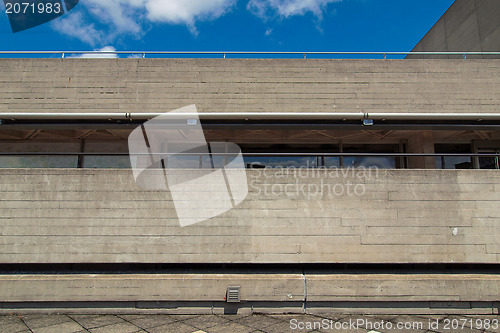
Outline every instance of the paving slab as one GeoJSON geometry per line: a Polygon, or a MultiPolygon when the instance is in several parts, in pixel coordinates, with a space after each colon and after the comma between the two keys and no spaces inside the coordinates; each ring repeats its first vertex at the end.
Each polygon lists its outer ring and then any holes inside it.
{"type": "MultiPolygon", "coordinates": [[[[54,316],[52,315],[47,315],[43,316],[22,316],[21,318],[24,322],[30,329],[34,331],[39,329],[53,326],[67,323],[71,323],[76,324],[73,320],[67,316],[63,315],[54,316]]],[[[82,327],[78,325],[80,330],[82,327]]]]}
{"type": "Polygon", "coordinates": [[[8,332],[21,332],[28,331],[28,328],[25,323],[21,320],[19,316],[0,316],[0,328],[5,331],[8,332]]]}
{"type": "Polygon", "coordinates": [[[236,333],[249,333],[255,331],[254,329],[247,326],[242,325],[235,322],[230,322],[223,324],[214,326],[209,328],[205,330],[207,333],[223,333],[227,332],[236,333]]]}
{"type": "Polygon", "coordinates": [[[125,322],[125,320],[114,315],[101,315],[97,316],[89,315],[80,316],[76,315],[72,315],[71,317],[86,329],[92,329],[111,325],[125,322]]]}
{"type": "Polygon", "coordinates": [[[57,333],[61,332],[70,333],[75,333],[80,332],[83,330],[85,331],[82,326],[77,323],[73,321],[68,321],[66,322],[50,326],[42,327],[30,330],[34,333],[57,333]]]}
{"type": "Polygon", "coordinates": [[[239,315],[179,315],[157,314],[150,315],[144,314],[133,315],[129,314],[111,315],[28,315],[16,316],[12,315],[0,316],[0,333],[30,332],[35,333],[78,333],[82,332],[103,333],[133,333],[138,332],[161,333],[224,333],[228,332],[235,333],[328,332],[357,333],[437,333],[500,333],[500,327],[489,326],[485,331],[484,326],[485,321],[499,320],[500,316],[492,315],[480,316],[440,315],[354,315],[332,313],[319,316],[314,315],[280,314],[258,314],[249,316],[239,315]],[[464,327],[457,329],[445,329],[444,323],[448,321],[464,322],[464,327]],[[421,327],[397,328],[397,323],[417,323],[423,323],[421,327]],[[338,326],[324,326],[325,321],[331,325],[354,322],[356,325],[349,325],[339,329],[338,326]],[[292,320],[302,324],[303,329],[292,329],[292,320]],[[369,326],[381,322],[391,323],[392,327],[369,326]],[[429,327],[429,321],[434,322],[438,320],[439,328],[429,327]],[[484,323],[480,330],[475,321],[484,323]],[[363,322],[357,323],[358,319],[362,318],[363,322]],[[304,327],[304,322],[310,324],[304,327]]]}
{"type": "Polygon", "coordinates": [[[177,318],[176,316],[160,315],[119,315],[119,317],[143,329],[147,330],[152,328],[169,324],[183,319],[184,318],[177,318]]]}
{"type": "Polygon", "coordinates": [[[190,333],[195,332],[200,330],[192,326],[182,322],[174,322],[168,324],[152,328],[147,330],[150,333],[164,333],[168,332],[185,333],[190,333]]]}
{"type": "Polygon", "coordinates": [[[105,326],[93,329],[89,329],[91,333],[127,333],[142,332],[146,332],[146,331],[134,325],[127,322],[122,322],[124,323],[119,323],[105,326]]]}
{"type": "Polygon", "coordinates": [[[21,322],[22,323],[13,323],[2,325],[0,326],[2,331],[7,332],[13,333],[22,332],[30,332],[26,325],[21,322]]]}
{"type": "Polygon", "coordinates": [[[247,326],[254,329],[264,329],[270,326],[278,323],[282,321],[282,320],[269,316],[261,315],[255,315],[253,316],[249,316],[235,320],[235,322],[236,322],[242,325],[247,326]]]}
{"type": "Polygon", "coordinates": [[[225,318],[221,316],[207,315],[201,315],[199,316],[184,320],[183,322],[194,327],[204,330],[214,326],[224,324],[230,321],[229,319],[225,319],[225,318]]]}

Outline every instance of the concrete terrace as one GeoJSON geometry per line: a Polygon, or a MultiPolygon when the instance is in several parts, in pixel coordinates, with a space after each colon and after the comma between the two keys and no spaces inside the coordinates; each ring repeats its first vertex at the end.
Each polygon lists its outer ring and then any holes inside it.
{"type": "Polygon", "coordinates": [[[250,316],[242,315],[131,315],[124,314],[106,315],[67,314],[69,315],[38,315],[0,316],[0,325],[5,332],[28,333],[46,333],[50,332],[67,333],[79,333],[88,332],[95,333],[108,332],[131,333],[135,332],[150,333],[253,333],[313,332],[388,333],[396,332],[419,333],[459,333],[495,333],[500,332],[500,328],[484,328],[486,323],[500,319],[498,315],[471,316],[455,315],[338,315],[334,314],[312,315],[279,315],[263,314],[250,316]],[[326,321],[330,327],[315,329],[306,328],[307,323],[318,325],[326,321]],[[454,329],[451,323],[459,326],[454,329]],[[345,328],[336,330],[336,326],[345,328]],[[387,330],[388,325],[393,328],[387,330]],[[383,327],[378,329],[376,325],[383,327]]]}

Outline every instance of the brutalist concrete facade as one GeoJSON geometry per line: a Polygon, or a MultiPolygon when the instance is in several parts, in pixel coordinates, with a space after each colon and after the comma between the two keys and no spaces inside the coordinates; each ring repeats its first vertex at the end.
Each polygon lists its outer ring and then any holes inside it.
{"type": "MultiPolygon", "coordinates": [[[[500,49],[500,21],[498,18],[500,15],[500,3],[495,0],[456,0],[450,8],[439,20],[434,26],[414,48],[412,52],[460,52],[465,51],[488,52],[498,52],[500,49]]],[[[409,58],[460,58],[460,55],[440,55],[426,56],[410,55],[409,58]]],[[[472,58],[498,58],[498,55],[471,55],[472,58]]]]}
{"type": "MultiPolygon", "coordinates": [[[[500,59],[360,60],[63,59],[1,59],[0,152],[5,154],[26,153],[45,155],[44,167],[27,167],[34,157],[2,156],[3,166],[7,158],[19,157],[25,168],[0,168],[0,266],[0,309],[5,312],[34,311],[88,311],[198,313],[356,311],[360,312],[497,313],[499,296],[500,176],[494,164],[484,164],[477,155],[467,162],[453,160],[452,170],[432,154],[451,152],[457,147],[465,147],[465,154],[500,150],[499,111],[500,59]],[[207,221],[188,227],[179,226],[174,204],[168,192],[138,189],[130,168],[117,168],[123,162],[85,153],[128,153],[127,137],[140,123],[132,115],[164,112],[195,103],[200,113],[208,141],[225,141],[240,144],[246,152],[318,152],[318,163],[309,168],[248,168],[249,195],[239,206],[207,221]],[[339,164],[326,165],[324,153],[354,151],[428,155],[394,157],[396,164],[383,168],[350,168],[349,156],[338,157],[339,164]],[[228,286],[240,287],[240,303],[226,303],[228,286]],[[216,122],[207,121],[210,114],[218,114],[216,122]]],[[[481,39],[457,31],[472,24],[466,20],[493,13],[492,1],[457,1],[442,20],[449,29],[437,46],[455,47],[452,39],[468,40],[460,50],[491,50],[491,39],[499,30],[491,23],[480,25],[481,39]]],[[[432,30],[416,49],[428,45],[432,30]]],[[[196,169],[181,171],[196,174],[196,169]]]]}

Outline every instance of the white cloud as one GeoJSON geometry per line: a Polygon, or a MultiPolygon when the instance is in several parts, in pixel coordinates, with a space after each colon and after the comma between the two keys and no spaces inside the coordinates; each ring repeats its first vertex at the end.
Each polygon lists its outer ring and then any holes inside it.
{"type": "Polygon", "coordinates": [[[86,53],[79,55],[71,56],[67,58],[110,58],[115,59],[113,58],[118,58],[118,54],[114,53],[116,50],[114,47],[110,46],[106,46],[96,51],[106,52],[104,53],[86,53]]]}
{"type": "Polygon", "coordinates": [[[166,22],[176,24],[194,24],[195,20],[209,20],[218,18],[224,14],[234,5],[235,1],[233,0],[176,0],[172,1],[158,0],[145,0],[145,6],[147,10],[147,15],[150,20],[160,22],[166,22]]]}
{"type": "Polygon", "coordinates": [[[84,3],[92,17],[115,28],[117,32],[122,32],[134,34],[140,34],[142,29],[140,22],[142,18],[141,10],[142,0],[88,0],[84,3]]]}
{"type": "Polygon", "coordinates": [[[56,30],[65,34],[71,37],[79,39],[84,42],[92,46],[96,45],[101,41],[103,37],[101,32],[96,29],[95,25],[91,23],[87,23],[84,19],[83,15],[79,12],[75,12],[70,16],[66,16],[52,22],[52,27],[56,30]]]}
{"type": "Polygon", "coordinates": [[[213,20],[218,18],[225,14],[237,2],[234,0],[176,0],[172,1],[158,0],[146,0],[145,5],[148,19],[154,22],[164,22],[174,24],[183,24],[187,25],[191,32],[195,35],[198,33],[195,26],[195,21],[200,21],[213,20]]]}
{"type": "MultiPolygon", "coordinates": [[[[214,20],[226,14],[234,7],[238,0],[87,0],[82,2],[66,16],[52,22],[53,28],[62,33],[78,39],[92,46],[106,45],[114,42],[123,36],[141,38],[152,23],[164,23],[185,25],[194,35],[198,34],[196,27],[197,22],[214,20]]],[[[264,19],[276,17],[288,17],[296,15],[303,15],[308,12],[312,13],[320,20],[328,4],[343,0],[247,0],[247,9],[264,19]]]]}
{"type": "Polygon", "coordinates": [[[322,19],[322,15],[328,4],[343,1],[341,0],[250,0],[246,8],[259,17],[266,19],[277,15],[285,18],[297,15],[303,15],[309,12],[313,13],[318,19],[322,19]]]}
{"type": "Polygon", "coordinates": [[[142,36],[148,23],[154,22],[186,25],[193,34],[197,33],[195,22],[216,19],[228,12],[238,0],[88,0],[84,1],[65,17],[54,22],[53,27],[60,32],[78,38],[87,44],[94,45],[112,42],[122,35],[131,35],[137,38],[142,36]],[[88,23],[92,21],[97,24],[88,23]]]}

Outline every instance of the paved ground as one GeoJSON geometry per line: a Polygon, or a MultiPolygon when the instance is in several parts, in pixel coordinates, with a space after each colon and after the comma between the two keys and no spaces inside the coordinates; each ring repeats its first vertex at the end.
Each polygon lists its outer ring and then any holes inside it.
{"type": "Polygon", "coordinates": [[[30,315],[14,316],[0,316],[0,333],[19,332],[50,333],[96,332],[123,333],[142,332],[207,333],[218,332],[239,333],[262,332],[270,333],[293,332],[340,332],[381,333],[404,332],[412,333],[433,332],[500,332],[499,322],[500,316],[426,316],[388,315],[384,316],[334,315],[315,316],[311,315],[255,315],[251,316],[229,315],[30,315]]]}

